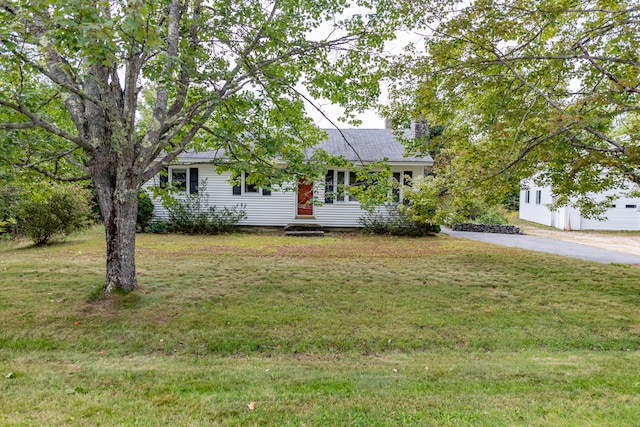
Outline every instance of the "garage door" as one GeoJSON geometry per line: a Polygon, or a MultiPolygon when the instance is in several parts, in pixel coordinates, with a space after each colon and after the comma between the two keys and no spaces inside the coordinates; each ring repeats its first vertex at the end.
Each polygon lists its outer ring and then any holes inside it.
{"type": "Polygon", "coordinates": [[[640,203],[637,199],[617,200],[614,207],[607,210],[606,214],[607,220],[603,221],[599,221],[592,219],[581,218],[581,229],[586,230],[640,230],[640,203]]]}

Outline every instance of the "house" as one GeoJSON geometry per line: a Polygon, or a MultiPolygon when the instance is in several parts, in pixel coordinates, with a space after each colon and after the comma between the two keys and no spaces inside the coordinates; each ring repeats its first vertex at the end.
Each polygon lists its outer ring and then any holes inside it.
{"type": "MultiPolygon", "coordinates": [[[[616,198],[612,206],[602,215],[607,219],[599,220],[582,216],[579,210],[571,206],[567,206],[551,211],[548,206],[554,201],[550,186],[538,186],[530,180],[523,183],[520,196],[519,218],[529,221],[565,230],[640,230],[640,198],[622,197],[616,198]]],[[[614,195],[614,191],[598,194],[602,201],[606,196],[614,195]]]]}
{"type": "MultiPolygon", "coordinates": [[[[290,184],[288,192],[284,187],[260,188],[247,182],[246,178],[249,171],[243,172],[240,186],[230,184],[231,172],[218,173],[214,166],[215,161],[222,158],[218,152],[184,152],[168,169],[167,180],[184,189],[184,194],[205,191],[207,203],[217,208],[242,206],[248,216],[239,224],[257,226],[285,226],[289,224],[315,224],[325,227],[348,228],[361,226],[358,221],[365,211],[354,197],[345,192],[339,192],[339,188],[347,187],[355,182],[355,174],[350,169],[329,166],[325,179],[321,182],[306,183],[302,181],[298,183],[297,190],[290,184]],[[328,198],[328,191],[334,196],[328,198]],[[322,203],[312,203],[317,199],[322,203]]],[[[328,138],[317,145],[332,155],[341,156],[355,163],[386,160],[392,169],[393,176],[401,185],[409,184],[410,179],[424,175],[427,168],[433,165],[431,157],[408,157],[404,155],[404,148],[389,129],[349,129],[345,130],[327,129],[328,138]]],[[[154,200],[154,216],[167,219],[168,214],[158,200],[154,200]]],[[[161,177],[157,176],[145,185],[159,185],[161,177]]],[[[401,193],[395,196],[401,198],[401,193]]]]}

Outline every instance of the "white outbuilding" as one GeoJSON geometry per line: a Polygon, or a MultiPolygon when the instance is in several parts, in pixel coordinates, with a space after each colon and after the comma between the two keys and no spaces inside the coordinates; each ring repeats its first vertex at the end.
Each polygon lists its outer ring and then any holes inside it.
{"type": "MultiPolygon", "coordinates": [[[[601,219],[587,218],[581,215],[579,210],[568,205],[552,211],[549,207],[553,202],[553,195],[549,186],[537,186],[533,181],[525,181],[521,187],[520,195],[519,218],[544,225],[566,230],[640,230],[640,198],[629,197],[624,194],[632,187],[622,191],[622,196],[615,199],[612,206],[605,212],[601,219]]],[[[603,200],[609,195],[613,195],[617,192],[611,191],[597,195],[603,200]]]]}

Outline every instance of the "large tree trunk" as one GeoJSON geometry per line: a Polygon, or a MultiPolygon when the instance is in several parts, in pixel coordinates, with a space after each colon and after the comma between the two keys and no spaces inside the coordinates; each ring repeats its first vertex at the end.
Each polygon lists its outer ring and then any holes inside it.
{"type": "Polygon", "coordinates": [[[135,259],[136,222],[138,201],[136,190],[130,192],[136,197],[129,196],[115,199],[112,204],[110,212],[103,212],[107,253],[106,260],[106,279],[103,290],[105,294],[114,290],[133,291],[137,286],[135,259]]]}
{"type": "Polygon", "coordinates": [[[106,278],[103,291],[106,295],[114,290],[131,291],[137,288],[135,257],[136,224],[138,203],[139,177],[115,173],[119,168],[109,165],[109,161],[96,161],[92,168],[92,178],[105,229],[106,247],[106,278]]]}

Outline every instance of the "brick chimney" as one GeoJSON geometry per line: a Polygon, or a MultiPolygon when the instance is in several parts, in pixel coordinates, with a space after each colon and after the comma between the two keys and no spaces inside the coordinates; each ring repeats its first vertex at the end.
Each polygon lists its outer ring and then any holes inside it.
{"type": "Polygon", "coordinates": [[[427,121],[424,119],[419,119],[411,121],[411,132],[412,136],[416,139],[425,136],[429,135],[429,127],[427,121]]]}

